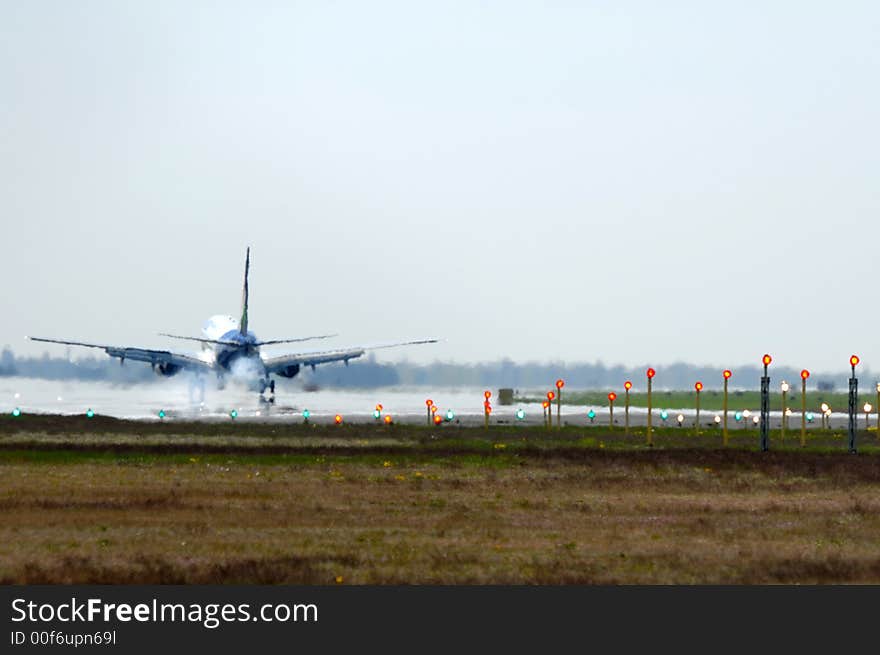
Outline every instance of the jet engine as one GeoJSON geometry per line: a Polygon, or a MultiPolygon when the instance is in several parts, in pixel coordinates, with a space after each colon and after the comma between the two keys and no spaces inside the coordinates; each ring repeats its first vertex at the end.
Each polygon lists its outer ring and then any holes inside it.
{"type": "Polygon", "coordinates": [[[152,368],[159,376],[168,377],[172,376],[179,372],[181,368],[181,366],[170,363],[161,363],[156,365],[152,368]]]}
{"type": "Polygon", "coordinates": [[[281,370],[276,372],[276,374],[282,377],[289,378],[293,378],[299,373],[300,369],[300,364],[295,364],[287,367],[281,370]]]}

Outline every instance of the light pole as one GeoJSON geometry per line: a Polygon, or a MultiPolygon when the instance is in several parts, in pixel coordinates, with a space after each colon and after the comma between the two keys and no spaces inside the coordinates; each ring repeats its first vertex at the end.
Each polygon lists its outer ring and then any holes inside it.
{"type": "MultiPolygon", "coordinates": [[[[624,383],[625,393],[625,434],[629,436],[629,417],[630,395],[630,391],[632,387],[632,382],[628,380],[624,383]]],[[[880,383],[878,383],[878,397],[880,397],[880,383]]]]}
{"type": "Polygon", "coordinates": [[[822,414],[822,428],[826,430],[829,426],[828,418],[831,412],[830,406],[826,403],[822,403],[820,407],[822,414]]]}
{"type": "Polygon", "coordinates": [[[806,427],[806,382],[810,375],[810,371],[804,368],[801,372],[802,384],[802,411],[801,434],[801,446],[805,447],[806,427]]]}
{"type": "Polygon", "coordinates": [[[703,385],[701,381],[697,381],[694,386],[696,394],[696,411],[695,428],[695,432],[696,436],[699,436],[700,422],[700,395],[703,388],[703,385]]]}
{"type": "Polygon", "coordinates": [[[728,441],[728,382],[732,374],[730,370],[725,369],[723,372],[724,383],[723,390],[723,445],[727,447],[728,441]]]}
{"type": "Polygon", "coordinates": [[[613,428],[613,415],[614,401],[616,400],[617,396],[615,392],[611,392],[607,395],[609,402],[609,427],[613,428]]]}
{"type": "Polygon", "coordinates": [[[649,447],[653,447],[652,424],[652,380],[656,373],[653,368],[648,368],[646,372],[647,380],[647,443],[649,447]]]}
{"type": "Polygon", "coordinates": [[[768,373],[768,366],[773,361],[769,353],[762,356],[763,370],[763,376],[761,379],[761,396],[760,419],[759,423],[760,429],[760,446],[762,451],[765,452],[769,450],[769,387],[770,379],[768,373]]]}
{"type": "Polygon", "coordinates": [[[858,398],[858,381],[855,375],[855,369],[859,362],[858,356],[852,354],[850,361],[852,373],[849,382],[849,403],[848,410],[849,452],[854,454],[857,452],[856,447],[856,433],[857,427],[856,422],[856,418],[858,398]]]}
{"type": "Polygon", "coordinates": [[[551,391],[547,391],[548,409],[548,423],[547,425],[548,429],[552,429],[552,402],[556,396],[555,392],[551,391]]]}
{"type": "Polygon", "coordinates": [[[876,408],[877,410],[877,438],[880,439],[880,382],[878,382],[876,386],[877,396],[876,408]]]}
{"type": "Polygon", "coordinates": [[[871,404],[869,403],[865,403],[863,407],[864,413],[865,411],[866,425],[866,431],[868,430],[869,426],[869,417],[871,412],[873,408],[871,404]]]}
{"type": "Polygon", "coordinates": [[[556,400],[557,398],[557,428],[560,429],[561,427],[561,391],[565,383],[563,379],[558,379],[555,384],[557,391],[556,400]]]}
{"type": "Polygon", "coordinates": [[[790,387],[786,381],[782,381],[781,385],[780,385],[782,397],[782,406],[781,429],[781,443],[784,444],[787,419],[786,412],[787,408],[786,397],[790,387]]]}

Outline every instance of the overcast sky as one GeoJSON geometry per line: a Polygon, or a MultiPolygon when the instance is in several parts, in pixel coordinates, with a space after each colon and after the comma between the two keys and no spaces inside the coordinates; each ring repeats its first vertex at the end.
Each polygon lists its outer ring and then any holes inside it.
{"type": "Polygon", "coordinates": [[[25,343],[24,334],[146,346],[168,345],[157,331],[195,335],[213,313],[238,313],[245,246],[252,246],[250,327],[263,339],[339,331],[335,346],[437,335],[444,343],[381,353],[381,359],[484,361],[502,358],[660,365],[676,361],[734,367],[772,353],[776,362],[823,371],[846,370],[849,354],[858,353],[869,368],[880,369],[877,280],[880,257],[880,5],[872,2],[399,2],[164,2],[0,0],[0,205],[3,233],[0,340],[20,353],[42,353],[46,346],[25,343]]]}

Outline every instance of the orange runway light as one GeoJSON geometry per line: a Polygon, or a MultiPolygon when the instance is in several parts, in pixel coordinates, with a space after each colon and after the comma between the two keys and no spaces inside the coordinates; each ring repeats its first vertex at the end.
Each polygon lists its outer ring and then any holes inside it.
{"type": "Polygon", "coordinates": [[[810,377],[810,373],[808,369],[803,369],[800,374],[802,378],[802,379],[806,380],[810,377]]]}
{"type": "Polygon", "coordinates": [[[629,391],[632,387],[633,386],[631,381],[627,380],[624,384],[624,386],[625,390],[629,391]]]}
{"type": "Polygon", "coordinates": [[[652,378],[654,377],[656,373],[654,369],[652,368],[648,368],[646,372],[646,374],[648,378],[652,378]]]}
{"type": "Polygon", "coordinates": [[[723,376],[725,379],[729,379],[732,375],[732,373],[729,369],[725,369],[723,372],[723,376]]]}
{"type": "Polygon", "coordinates": [[[563,388],[565,383],[564,384],[564,380],[560,379],[558,379],[555,384],[558,390],[559,389],[563,388]]]}

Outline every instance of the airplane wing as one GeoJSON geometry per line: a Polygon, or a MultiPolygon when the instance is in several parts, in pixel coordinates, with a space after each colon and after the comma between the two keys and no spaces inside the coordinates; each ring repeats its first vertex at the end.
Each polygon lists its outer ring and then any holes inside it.
{"type": "Polygon", "coordinates": [[[274,356],[263,356],[263,362],[268,373],[276,373],[293,366],[314,366],[321,364],[338,361],[343,361],[347,364],[349,360],[361,357],[366,351],[399,346],[432,343],[436,343],[437,339],[427,339],[414,341],[368,346],[323,351],[291,353],[274,356]]]}
{"type": "Polygon", "coordinates": [[[160,365],[184,368],[190,370],[206,372],[214,370],[213,365],[209,362],[190,355],[175,353],[170,351],[146,349],[134,347],[126,347],[34,337],[26,337],[32,341],[53,343],[103,349],[109,356],[118,358],[122,361],[127,360],[146,362],[154,366],[160,365]]]}

